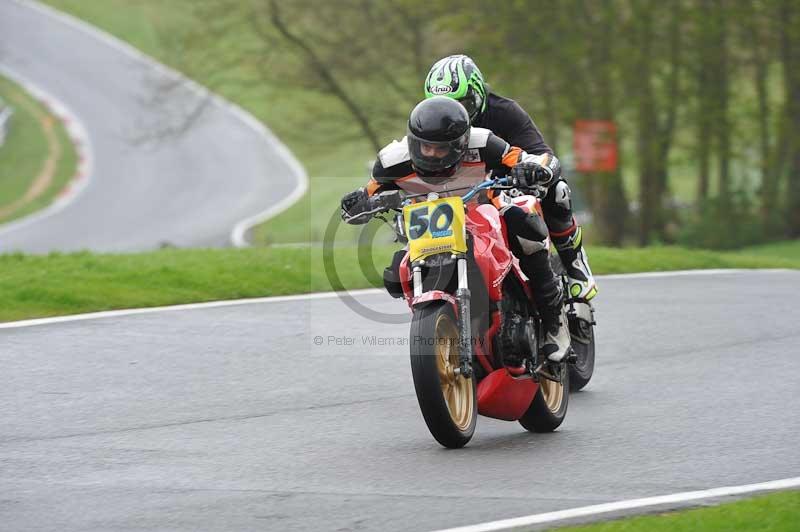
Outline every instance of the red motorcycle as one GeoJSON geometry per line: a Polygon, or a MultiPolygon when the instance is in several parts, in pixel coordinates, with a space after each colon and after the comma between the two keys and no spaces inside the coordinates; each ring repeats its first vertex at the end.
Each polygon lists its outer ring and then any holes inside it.
{"type": "MultiPolygon", "coordinates": [[[[373,197],[373,209],[356,216],[375,216],[393,210],[398,213],[393,226],[400,240],[409,244],[399,269],[403,296],[413,312],[410,335],[411,366],[418,401],[429,431],[439,443],[448,448],[460,448],[470,440],[475,430],[478,415],[518,422],[528,431],[547,432],[555,430],[563,421],[567,411],[571,381],[581,387],[587,383],[594,365],[593,311],[588,302],[568,301],[568,312],[575,351],[562,363],[554,363],[538,355],[544,333],[541,319],[533,301],[529,284],[508,246],[504,220],[491,204],[468,203],[476,194],[489,189],[509,189],[508,180],[503,178],[484,181],[468,190],[463,196],[403,195],[397,190],[373,197]]],[[[541,211],[539,200],[530,194],[513,198],[514,203],[527,212],[541,211]]]]}

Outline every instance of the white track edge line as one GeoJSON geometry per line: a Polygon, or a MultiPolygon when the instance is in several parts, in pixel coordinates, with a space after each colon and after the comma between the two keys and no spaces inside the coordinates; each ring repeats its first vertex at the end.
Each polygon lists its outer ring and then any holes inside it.
{"type": "Polygon", "coordinates": [[[518,528],[564,520],[655,506],[680,503],[760,492],[771,491],[800,487],[800,477],[794,477],[785,479],[745,485],[724,487],[659,496],[626,500],[569,509],[483,523],[441,530],[438,532],[486,532],[512,530],[518,528]]]}
{"type": "Polygon", "coordinates": [[[92,143],[86,127],[74,112],[60,100],[8,66],[0,63],[0,73],[20,85],[36,100],[47,107],[48,111],[60,121],[67,132],[67,136],[72,143],[76,153],[77,163],[74,176],[61,192],[66,191],[47,206],[19,219],[0,225],[0,235],[7,234],[52,216],[64,209],[79,197],[89,184],[92,178],[94,162],[92,143]]]}
{"type": "Polygon", "coordinates": [[[371,295],[384,293],[382,289],[372,288],[354,290],[346,292],[319,292],[282,296],[270,296],[266,297],[231,300],[225,300],[145,308],[123,309],[54,317],[33,319],[0,323],[0,329],[12,329],[76,321],[80,321],[163,312],[203,309],[237,306],[265,303],[276,303],[333,298],[345,295],[354,296],[371,295]]]}
{"type": "Polygon", "coordinates": [[[277,203],[258,213],[238,222],[231,231],[230,236],[231,244],[236,247],[247,247],[251,244],[246,239],[246,234],[252,227],[269,219],[286,210],[306,193],[309,184],[307,174],[302,165],[287,146],[268,128],[245,109],[215,93],[176,70],[166,65],[113,35],[74,16],[33,0],[13,0],[18,3],[40,12],[92,36],[133,59],[144,63],[163,74],[180,80],[188,88],[201,97],[209,97],[212,102],[221,109],[227,110],[265,139],[285,161],[293,171],[296,179],[296,185],[292,192],[277,203]]]}
{"type": "MultiPolygon", "coordinates": [[[[163,312],[214,308],[266,303],[277,303],[331,298],[343,296],[366,296],[386,293],[383,289],[375,288],[349,290],[345,292],[332,291],[290,295],[213,301],[175,305],[114,310],[62,316],[5,322],[0,322],[0,329],[11,329],[69,322],[163,312]]],[[[757,272],[762,273],[778,273],[795,272],[795,270],[777,269],[723,269],[719,270],[687,270],[667,272],[655,272],[603,275],[597,276],[598,279],[658,278],[676,276],[721,274],[757,272]]]]}
{"type": "Polygon", "coordinates": [[[750,272],[771,273],[784,273],[796,271],[784,268],[765,268],[761,269],[757,268],[731,268],[729,269],[719,268],[717,269],[706,269],[684,270],[643,272],[633,273],[608,274],[595,276],[600,279],[619,279],[623,278],[627,279],[650,278],[708,275],[731,274],[738,274],[750,272]]]}

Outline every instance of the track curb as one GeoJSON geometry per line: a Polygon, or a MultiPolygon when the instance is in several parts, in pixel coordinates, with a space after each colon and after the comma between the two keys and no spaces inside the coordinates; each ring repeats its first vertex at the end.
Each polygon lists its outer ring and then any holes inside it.
{"type": "Polygon", "coordinates": [[[86,127],[74,112],[60,100],[8,66],[0,64],[0,74],[10,79],[19,85],[38,102],[44,106],[63,126],[71,143],[76,151],[77,163],[74,175],[68,183],[59,193],[54,202],[40,210],[19,219],[0,225],[0,235],[16,230],[49,217],[62,210],[78,198],[90,183],[93,171],[93,150],[91,140],[86,127]]]}

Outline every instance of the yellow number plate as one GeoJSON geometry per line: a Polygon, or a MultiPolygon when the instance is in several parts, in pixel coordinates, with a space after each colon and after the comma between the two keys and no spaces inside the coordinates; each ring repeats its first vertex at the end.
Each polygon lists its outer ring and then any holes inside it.
{"type": "Polygon", "coordinates": [[[450,197],[413,204],[405,206],[403,210],[405,229],[409,242],[409,252],[411,261],[423,259],[429,256],[441,253],[465,253],[467,250],[465,228],[465,214],[463,202],[460,197],[450,197]]]}

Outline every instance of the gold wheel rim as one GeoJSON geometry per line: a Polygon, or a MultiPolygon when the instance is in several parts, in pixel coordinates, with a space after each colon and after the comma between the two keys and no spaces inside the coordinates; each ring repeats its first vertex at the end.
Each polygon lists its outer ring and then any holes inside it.
{"type": "Polygon", "coordinates": [[[563,399],[564,391],[564,387],[562,383],[556,382],[542,378],[540,381],[540,389],[541,387],[543,397],[548,408],[552,413],[556,413],[560,409],[563,399]]]}
{"type": "Polygon", "coordinates": [[[435,353],[442,395],[446,402],[451,419],[458,429],[463,431],[469,428],[474,414],[475,404],[472,383],[472,379],[458,375],[454,372],[459,366],[459,338],[457,328],[449,316],[442,314],[437,319],[435,329],[435,353]]]}

